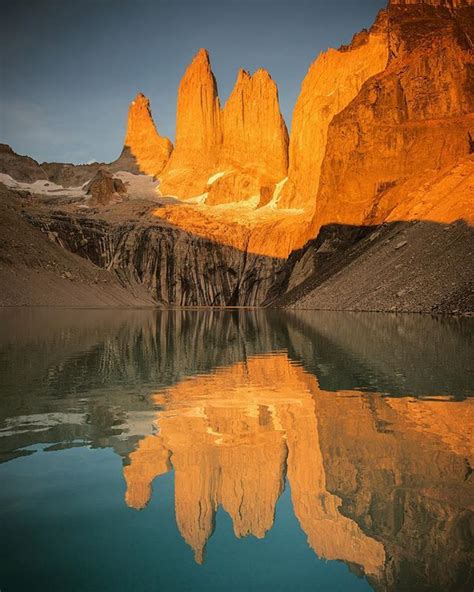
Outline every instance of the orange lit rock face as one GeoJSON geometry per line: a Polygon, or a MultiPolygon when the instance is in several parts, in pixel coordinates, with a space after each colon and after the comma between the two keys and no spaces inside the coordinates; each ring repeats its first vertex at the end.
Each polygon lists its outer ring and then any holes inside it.
{"type": "Polygon", "coordinates": [[[242,69],[239,72],[235,86],[223,110],[223,144],[220,156],[220,164],[233,166],[258,172],[263,172],[280,180],[286,176],[288,164],[288,135],[285,123],[280,111],[277,86],[265,69],[259,69],[252,75],[242,69]]]}
{"type": "Polygon", "coordinates": [[[209,205],[241,201],[253,196],[260,198],[258,205],[265,205],[272,197],[275,184],[286,176],[288,164],[288,133],[279,107],[277,87],[266,70],[260,69],[253,76],[244,70],[240,70],[233,90],[223,110],[223,142],[219,158],[218,173],[219,177],[210,185],[206,202],[209,205]]]}
{"type": "Polygon", "coordinates": [[[458,220],[462,220],[474,226],[474,209],[473,205],[474,187],[474,155],[460,160],[455,164],[436,171],[429,170],[417,176],[400,183],[385,191],[381,191],[377,200],[366,213],[364,221],[368,224],[377,224],[381,221],[389,222],[422,220],[446,224],[451,224],[458,220]]]}
{"type": "MultiPolygon", "coordinates": [[[[201,49],[188,69],[179,87],[176,147],[168,164],[160,177],[160,194],[173,195],[190,202],[185,206],[160,208],[155,215],[197,235],[245,250],[252,248],[254,253],[274,257],[286,257],[295,248],[302,246],[308,237],[302,230],[301,212],[284,213],[277,210],[276,199],[281,192],[278,185],[287,175],[288,132],[280,111],[276,84],[265,70],[259,70],[253,75],[240,71],[234,88],[223,110],[220,109],[216,83],[212,73],[207,52],[201,49]],[[213,206],[226,206],[223,210],[213,206]]],[[[309,220],[305,218],[306,226],[309,232],[309,220]]]]}
{"type": "Polygon", "coordinates": [[[155,210],[154,215],[175,225],[195,235],[251,253],[274,258],[286,258],[294,249],[302,247],[311,236],[311,225],[307,215],[299,211],[279,211],[269,207],[260,208],[256,211],[253,207],[243,204],[236,206],[225,206],[217,208],[203,204],[198,206],[187,205],[163,207],[155,210]]]}
{"type": "Polygon", "coordinates": [[[326,150],[328,128],[334,116],[341,112],[358,94],[363,84],[371,77],[385,69],[388,58],[387,23],[385,14],[382,12],[370,33],[363,33],[355,37],[352,46],[338,50],[331,49],[321,54],[311,66],[303,82],[300,94],[294,110],[290,144],[288,181],[283,190],[279,207],[295,207],[313,210],[319,185],[321,167],[326,150]]]}
{"type": "Polygon", "coordinates": [[[160,174],[169,159],[173,149],[173,145],[168,138],[162,137],[158,133],[151,114],[149,100],[140,92],[131,104],[129,109],[126,136],[124,144],[130,151],[135,158],[139,169],[144,174],[156,176],[160,174]]]}
{"type": "Polygon", "coordinates": [[[202,48],[196,55],[185,73],[178,90],[175,150],[161,178],[160,192],[164,195],[176,195],[183,198],[188,198],[201,194],[209,176],[217,164],[222,137],[221,111],[215,78],[212,72],[207,51],[202,48]]]}
{"type": "Polygon", "coordinates": [[[472,0],[389,0],[389,4],[393,6],[406,6],[419,4],[423,5],[427,5],[436,7],[457,8],[461,8],[465,7],[472,6],[472,0]]]}
{"type": "Polygon", "coordinates": [[[460,218],[471,221],[472,202],[467,157],[474,149],[474,87],[472,83],[474,23],[471,1],[463,0],[392,0],[387,10],[380,13],[373,27],[356,35],[350,45],[323,53],[310,67],[294,110],[288,160],[288,135],[279,109],[277,88],[267,72],[261,69],[252,76],[242,69],[224,109],[220,108],[217,88],[206,50],[200,50],[187,70],[179,87],[176,147],[159,179],[161,195],[173,195],[187,202],[185,206],[159,208],[154,215],[196,235],[259,255],[284,258],[316,236],[325,224],[370,225],[399,220],[427,220],[445,223],[460,218]],[[441,173],[457,163],[461,166],[454,177],[466,174],[469,178],[459,186],[465,196],[457,202],[446,188],[452,186],[440,178],[441,173]],[[434,185],[427,175],[438,178],[434,185]]]}
{"type": "MultiPolygon", "coordinates": [[[[233,91],[220,116],[212,116],[213,125],[201,126],[201,136],[210,138],[208,145],[213,147],[208,157],[201,159],[207,149],[199,148],[197,156],[189,154],[184,160],[181,156],[180,137],[178,133],[175,151],[161,178],[160,192],[194,199],[198,204],[187,209],[159,208],[156,215],[198,235],[262,255],[285,258],[294,250],[300,248],[313,236],[310,222],[319,180],[319,171],[325,150],[327,130],[331,119],[352,100],[368,77],[382,70],[387,62],[387,44],[383,17],[370,33],[356,37],[351,48],[339,51],[330,50],[319,58],[308,74],[296,109],[290,151],[290,170],[288,174],[288,134],[279,108],[277,87],[267,72],[259,69],[252,77],[246,71],[240,71],[233,91]],[[230,205],[225,209],[214,209],[216,205],[230,205]]],[[[207,54],[200,53],[188,70],[180,87],[178,110],[188,102],[180,97],[194,93],[202,77],[206,81],[206,101],[199,101],[199,107],[216,103],[217,93],[207,54]]],[[[194,144],[189,138],[183,151],[194,144]]]]}
{"type": "MultiPolygon", "coordinates": [[[[474,25],[471,12],[438,10],[420,3],[415,6],[399,6],[393,3],[389,8],[391,61],[387,69],[367,82],[359,94],[345,110],[335,117],[330,126],[314,222],[314,233],[324,224],[332,222],[357,225],[384,222],[383,216],[374,218],[374,209],[386,189],[410,177],[414,178],[429,170],[437,170],[455,163],[472,152],[472,139],[474,132],[474,86],[470,77],[474,66],[474,57],[469,40],[474,36],[474,25]]],[[[403,210],[403,195],[398,203],[403,210]]]]}
{"type": "Polygon", "coordinates": [[[286,176],[287,168],[288,133],[279,108],[277,87],[267,71],[260,69],[252,76],[243,70],[239,71],[235,86],[223,110],[220,107],[216,82],[211,69],[208,53],[204,50],[200,50],[187,70],[181,82],[178,93],[176,147],[172,157],[161,178],[160,190],[163,195],[172,194],[184,199],[204,196],[209,205],[244,201],[251,197],[261,198],[262,204],[270,202],[275,183],[286,176]]]}

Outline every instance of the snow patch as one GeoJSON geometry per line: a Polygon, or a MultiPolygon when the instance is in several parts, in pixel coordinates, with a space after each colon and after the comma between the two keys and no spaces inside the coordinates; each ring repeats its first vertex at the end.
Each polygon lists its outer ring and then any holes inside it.
{"type": "Polygon", "coordinates": [[[75,197],[79,198],[85,196],[84,186],[80,187],[70,187],[66,188],[46,180],[38,180],[33,183],[20,182],[15,180],[9,175],[1,173],[0,176],[0,182],[4,183],[6,186],[12,189],[28,191],[34,195],[37,195],[53,197],[75,197]]]}
{"type": "Polygon", "coordinates": [[[220,178],[224,176],[227,172],[228,171],[222,171],[224,172],[220,172],[216,173],[210,177],[209,178],[207,182],[208,185],[211,185],[220,178]]]}
{"type": "Polygon", "coordinates": [[[288,180],[288,177],[286,177],[276,184],[271,201],[268,203],[266,207],[273,210],[276,209],[281,198],[281,194],[284,186],[288,180]]]}
{"type": "Polygon", "coordinates": [[[185,200],[184,199],[185,203],[196,204],[200,205],[201,204],[205,204],[205,202],[208,196],[208,192],[206,192],[202,194],[185,200]]]}

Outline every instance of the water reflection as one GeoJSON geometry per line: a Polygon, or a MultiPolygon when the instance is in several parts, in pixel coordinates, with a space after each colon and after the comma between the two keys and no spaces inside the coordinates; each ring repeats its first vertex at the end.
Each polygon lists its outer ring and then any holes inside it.
{"type": "MultiPolygon", "coordinates": [[[[276,510],[285,488],[290,488],[292,510],[316,558],[342,561],[378,591],[472,589],[474,412],[472,372],[472,321],[409,316],[338,314],[333,313],[233,312],[78,311],[26,311],[2,318],[4,330],[0,342],[0,373],[4,390],[0,407],[0,455],[5,462],[35,453],[31,446],[42,442],[51,452],[81,446],[112,449],[123,459],[124,511],[147,510],[153,496],[169,495],[160,489],[161,476],[173,473],[176,526],[199,564],[208,562],[205,550],[215,531],[219,507],[230,516],[235,537],[253,536],[264,540],[275,526],[276,510]]],[[[187,555],[169,558],[187,565],[187,555]]],[[[246,590],[244,579],[238,589],[246,590]]]]}
{"type": "Polygon", "coordinates": [[[299,366],[291,363],[285,354],[276,354],[264,357],[251,357],[245,362],[217,371],[211,375],[186,380],[174,387],[154,395],[154,402],[164,408],[157,415],[156,424],[158,433],[144,438],[130,457],[130,464],[123,469],[127,486],[126,503],[137,510],[145,506],[151,495],[151,480],[173,467],[175,471],[175,500],[177,524],[183,537],[194,550],[197,562],[202,562],[204,548],[213,531],[216,509],[221,505],[231,517],[235,535],[239,537],[250,535],[262,538],[273,525],[276,504],[283,489],[286,474],[290,486],[294,510],[313,550],[324,559],[340,559],[363,566],[365,573],[375,575],[382,569],[385,556],[382,544],[364,535],[356,523],[337,511],[342,501],[327,490],[323,458],[319,442],[319,431],[315,397],[320,391],[316,380],[299,366]]]}
{"type": "Polygon", "coordinates": [[[174,468],[176,521],[181,534],[195,552],[196,561],[202,562],[205,545],[213,531],[216,511],[221,505],[232,519],[235,536],[263,536],[273,525],[275,507],[287,477],[294,511],[313,551],[320,557],[354,564],[372,579],[375,589],[392,589],[390,582],[396,582],[396,589],[435,589],[442,580],[444,589],[457,589],[469,568],[469,528],[473,495],[472,478],[474,406],[470,401],[398,399],[352,391],[328,392],[320,389],[317,379],[289,360],[286,354],[276,353],[269,356],[256,356],[207,376],[188,379],[153,396],[154,403],[161,408],[155,419],[156,433],[141,440],[123,470],[127,486],[125,501],[132,508],[141,509],[150,501],[152,479],[174,468]]]}

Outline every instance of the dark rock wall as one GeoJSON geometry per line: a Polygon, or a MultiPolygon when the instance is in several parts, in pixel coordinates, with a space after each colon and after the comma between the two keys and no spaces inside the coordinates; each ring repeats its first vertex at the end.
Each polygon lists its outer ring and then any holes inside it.
{"type": "Polygon", "coordinates": [[[255,306],[263,303],[283,264],[283,260],[257,255],[219,244],[166,225],[141,225],[137,221],[113,225],[101,220],[54,213],[50,215],[29,216],[30,223],[39,228],[52,240],[64,248],[89,260],[98,266],[114,272],[124,286],[138,283],[144,285],[158,304],[177,306],[255,306]]]}

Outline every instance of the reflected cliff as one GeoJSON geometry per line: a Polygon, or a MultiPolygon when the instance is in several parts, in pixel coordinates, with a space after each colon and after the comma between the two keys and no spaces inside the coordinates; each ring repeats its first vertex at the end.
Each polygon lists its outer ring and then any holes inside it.
{"type": "Polygon", "coordinates": [[[251,535],[261,539],[273,526],[276,505],[286,483],[291,491],[293,510],[316,556],[329,560],[342,560],[369,578],[376,590],[430,589],[443,583],[442,590],[460,590],[466,583],[471,557],[469,527],[472,519],[474,440],[467,426],[474,425],[474,401],[394,399],[375,393],[368,395],[353,391],[322,391],[315,377],[290,360],[285,352],[264,356],[249,357],[245,362],[217,370],[208,376],[194,377],[152,395],[157,408],[154,433],[141,440],[124,468],[127,506],[142,510],[152,497],[152,480],[174,468],[176,522],[182,536],[193,549],[197,563],[203,562],[205,545],[213,533],[217,508],[222,507],[230,516],[236,537],[251,535]]]}
{"type": "MultiPolygon", "coordinates": [[[[468,590],[472,588],[474,426],[472,320],[391,315],[266,311],[43,310],[1,311],[0,374],[3,390],[0,408],[0,468],[28,461],[44,480],[42,465],[52,452],[62,455],[77,447],[90,451],[111,450],[122,465],[123,481],[114,485],[112,497],[119,496],[119,520],[153,520],[154,502],[173,503],[174,530],[188,546],[182,551],[168,550],[167,559],[190,571],[195,564],[203,575],[218,553],[212,543],[228,518],[233,539],[272,541],[272,533],[293,516],[296,526],[285,531],[287,561],[294,562],[301,553],[293,539],[299,530],[313,559],[348,566],[354,578],[379,592],[403,590],[468,590]]],[[[144,552],[146,536],[129,528],[123,535],[144,552]]],[[[94,530],[98,514],[109,515],[104,501],[91,509],[90,528],[94,530]]],[[[94,478],[110,464],[97,468],[92,462],[89,471],[94,478]]],[[[15,489],[19,501],[28,489],[15,489]]],[[[160,522],[153,529],[160,537],[160,522]]]]}
{"type": "Polygon", "coordinates": [[[250,357],[243,363],[216,371],[210,376],[188,379],[174,387],[155,394],[152,398],[160,409],[155,422],[157,434],[145,437],[130,456],[130,464],[123,469],[127,485],[126,502],[131,508],[142,509],[151,497],[151,481],[157,476],[173,468],[175,472],[175,499],[177,524],[183,537],[193,549],[197,562],[202,562],[205,544],[213,532],[216,511],[221,505],[231,517],[235,535],[239,537],[251,535],[261,538],[273,527],[276,504],[288,477],[295,513],[308,538],[309,545],[321,558],[340,559],[363,566],[366,573],[377,574],[384,564],[384,550],[382,544],[365,536],[355,522],[342,515],[338,510],[341,500],[327,491],[324,464],[319,442],[319,430],[314,397],[319,391],[317,381],[298,365],[291,363],[286,354],[275,354],[263,357],[250,357]]]}

